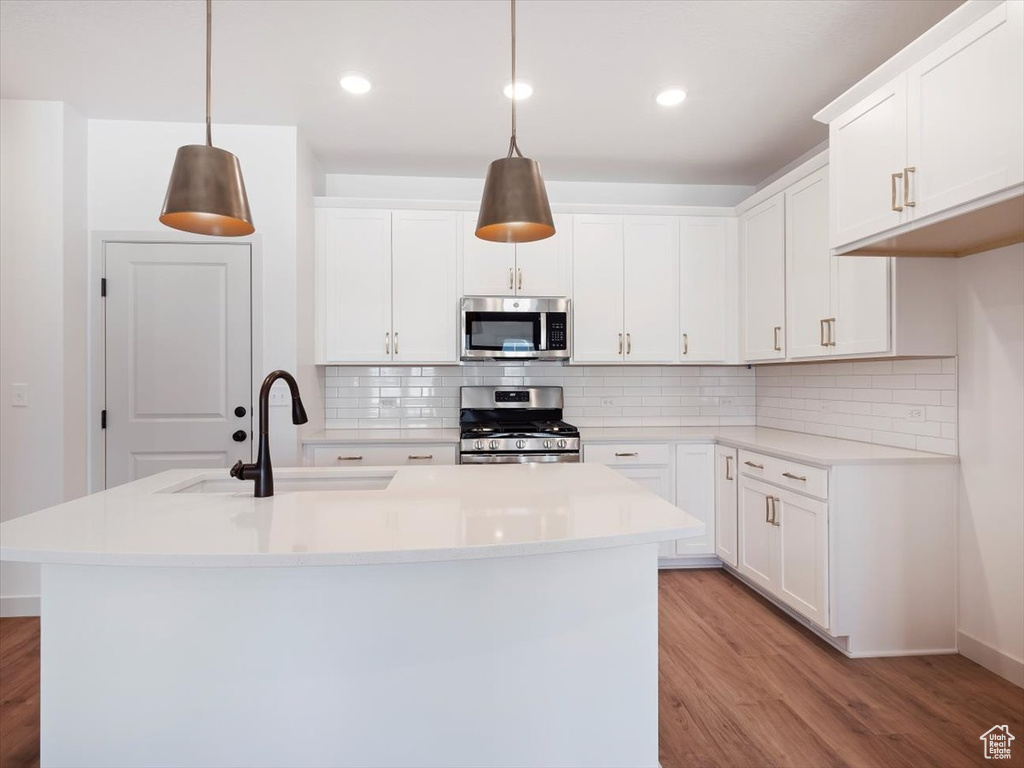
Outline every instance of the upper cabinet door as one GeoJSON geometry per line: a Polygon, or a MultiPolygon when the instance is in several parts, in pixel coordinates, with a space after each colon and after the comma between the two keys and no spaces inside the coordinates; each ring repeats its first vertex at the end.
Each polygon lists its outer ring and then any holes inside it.
{"type": "Polygon", "coordinates": [[[679,347],[678,309],[679,219],[675,217],[651,216],[626,216],[624,220],[624,252],[625,274],[624,307],[625,361],[636,363],[668,363],[678,361],[679,347]]]}
{"type": "Polygon", "coordinates": [[[909,179],[908,200],[913,217],[918,218],[970,201],[1024,181],[1024,76],[1023,3],[1009,1],[998,6],[908,71],[908,157],[909,179]]]}
{"type": "Polygon", "coordinates": [[[682,217],[680,221],[680,244],[679,295],[680,329],[679,354],[682,362],[724,361],[729,353],[726,341],[728,330],[735,331],[735,323],[730,320],[735,313],[735,270],[730,268],[735,262],[735,221],[729,218],[713,217],[682,217]]]}
{"type": "Polygon", "coordinates": [[[830,123],[830,160],[831,190],[830,199],[831,223],[830,246],[836,248],[897,226],[904,221],[902,200],[907,137],[906,75],[901,76],[830,123]]]}
{"type": "Polygon", "coordinates": [[[497,243],[480,239],[475,236],[477,213],[463,212],[461,216],[462,220],[462,295],[473,296],[506,296],[515,294],[515,245],[508,243],[497,243]]]}
{"type": "Polygon", "coordinates": [[[740,216],[740,245],[742,257],[742,288],[744,360],[776,359],[785,357],[785,193],[781,192],[740,216]]]}
{"type": "Polygon", "coordinates": [[[828,337],[831,300],[830,265],[831,260],[828,241],[828,168],[826,167],[798,182],[786,190],[787,351],[790,357],[813,357],[828,356],[831,352],[828,337]]]}
{"type": "Polygon", "coordinates": [[[564,214],[554,215],[556,234],[549,238],[528,243],[522,243],[515,246],[516,255],[515,284],[516,294],[524,296],[552,296],[561,297],[570,295],[571,254],[572,244],[572,216],[564,214]]]}
{"type": "Polygon", "coordinates": [[[831,304],[833,320],[830,335],[832,355],[845,355],[889,352],[891,347],[890,257],[846,257],[840,256],[831,258],[832,286],[831,304]]]}
{"type": "Polygon", "coordinates": [[[436,211],[394,211],[393,216],[393,238],[392,251],[393,273],[393,359],[397,362],[456,362],[458,358],[456,325],[457,309],[456,272],[458,259],[460,219],[458,212],[436,211]]]}
{"type": "Polygon", "coordinates": [[[317,359],[319,363],[364,362],[381,362],[390,360],[391,307],[391,212],[382,210],[354,210],[321,208],[316,211],[316,253],[317,359]]]}
{"type": "Polygon", "coordinates": [[[624,356],[623,301],[623,220],[621,216],[603,215],[574,215],[572,247],[573,303],[573,359],[578,362],[620,362],[624,356]]]}

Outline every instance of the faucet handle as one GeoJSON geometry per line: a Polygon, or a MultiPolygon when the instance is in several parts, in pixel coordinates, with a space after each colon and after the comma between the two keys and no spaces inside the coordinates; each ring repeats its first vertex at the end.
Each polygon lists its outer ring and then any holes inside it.
{"type": "Polygon", "coordinates": [[[235,477],[241,480],[244,479],[242,475],[244,464],[242,460],[238,460],[231,468],[229,471],[230,477],[235,477]]]}

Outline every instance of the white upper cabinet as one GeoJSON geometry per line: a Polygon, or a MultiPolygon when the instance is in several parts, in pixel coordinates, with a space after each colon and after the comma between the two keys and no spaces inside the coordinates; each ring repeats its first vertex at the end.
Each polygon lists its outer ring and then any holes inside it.
{"type": "Polygon", "coordinates": [[[780,192],[741,215],[739,222],[742,277],[741,281],[743,313],[742,329],[744,360],[764,360],[785,358],[785,326],[785,192],[780,192]]]}
{"type": "Polygon", "coordinates": [[[1024,181],[1024,123],[1024,42],[1022,38],[1024,3],[1011,2],[1000,5],[911,68],[907,74],[907,179],[909,207],[914,218],[927,216],[1024,181]]]}
{"type": "Polygon", "coordinates": [[[515,248],[516,269],[515,274],[516,294],[524,296],[569,296],[572,247],[572,215],[556,214],[554,218],[556,233],[552,237],[533,242],[517,244],[515,248]]]}
{"type": "Polygon", "coordinates": [[[397,362],[456,362],[458,358],[456,323],[457,314],[456,275],[459,240],[459,213],[443,211],[395,211],[392,215],[392,276],[393,284],[392,359],[397,362]]]}
{"type": "Polygon", "coordinates": [[[905,166],[907,117],[906,106],[906,76],[899,78],[865,99],[830,124],[831,212],[831,247],[835,248],[896,226],[903,222],[903,170],[905,166]]]}
{"type": "Polygon", "coordinates": [[[572,216],[565,214],[554,215],[556,234],[543,240],[523,244],[496,243],[479,239],[475,235],[477,214],[464,212],[462,216],[462,295],[473,296],[570,296],[570,272],[572,237],[572,216]]]}
{"type": "Polygon", "coordinates": [[[515,294],[515,245],[510,243],[497,243],[480,239],[475,236],[477,213],[462,212],[462,294],[469,296],[506,296],[515,294]]]}
{"type": "Polygon", "coordinates": [[[624,358],[623,311],[623,222],[621,216],[603,215],[575,215],[574,220],[572,269],[573,277],[573,360],[580,362],[619,362],[624,358]]]}
{"type": "Polygon", "coordinates": [[[735,343],[728,343],[736,334],[736,224],[734,219],[718,217],[683,217],[679,220],[680,232],[679,302],[680,325],[679,330],[679,357],[682,362],[722,362],[735,353],[735,343]]]}
{"type": "Polygon", "coordinates": [[[357,210],[321,208],[316,210],[316,271],[317,359],[320,363],[347,362],[373,362],[390,360],[391,310],[391,212],[380,210],[357,210]]]}
{"type": "Polygon", "coordinates": [[[885,257],[842,258],[830,256],[827,225],[829,168],[825,167],[797,182],[786,190],[787,353],[790,358],[803,358],[888,352],[890,348],[890,310],[889,259],[885,257]]]}
{"type": "Polygon", "coordinates": [[[624,221],[624,307],[625,361],[635,363],[669,363],[678,360],[679,337],[678,308],[679,218],[670,216],[626,216],[624,221]]]}

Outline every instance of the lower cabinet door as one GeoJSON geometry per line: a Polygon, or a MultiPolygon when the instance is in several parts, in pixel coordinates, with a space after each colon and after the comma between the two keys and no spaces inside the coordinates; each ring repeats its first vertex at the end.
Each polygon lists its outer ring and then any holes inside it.
{"type": "Polygon", "coordinates": [[[774,520],[778,535],[778,569],[776,595],[793,608],[822,627],[828,628],[828,588],[827,503],[777,489],[774,494],[774,520]]]}
{"type": "Polygon", "coordinates": [[[715,551],[715,445],[695,445],[679,444],[676,449],[676,485],[675,504],[684,511],[705,523],[704,536],[677,540],[675,553],[680,556],[703,555],[713,555],[715,551]]]}
{"type": "MultiPolygon", "coordinates": [[[[627,477],[643,486],[671,503],[675,504],[675,489],[673,488],[671,467],[655,467],[615,466],[614,469],[627,477]]],[[[676,541],[668,541],[659,543],[659,557],[666,557],[670,558],[675,556],[676,541]]]]}
{"type": "Polygon", "coordinates": [[[752,581],[771,593],[775,591],[775,527],[770,523],[771,515],[770,507],[773,488],[761,482],[744,477],[740,481],[738,501],[738,570],[752,581]]]}
{"type": "Polygon", "coordinates": [[[738,539],[737,532],[738,524],[737,451],[733,448],[717,445],[715,449],[715,468],[714,472],[715,494],[715,511],[714,515],[715,527],[715,554],[725,562],[734,567],[738,565],[737,550],[738,539]]]}

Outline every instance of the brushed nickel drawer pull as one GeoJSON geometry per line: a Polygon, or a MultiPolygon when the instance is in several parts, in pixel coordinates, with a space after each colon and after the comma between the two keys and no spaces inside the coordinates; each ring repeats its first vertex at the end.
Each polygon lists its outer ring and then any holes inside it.
{"type": "Polygon", "coordinates": [[[806,476],[799,476],[789,472],[783,472],[782,475],[787,478],[806,482],[807,479],[806,476]]]}
{"type": "Polygon", "coordinates": [[[424,455],[409,455],[408,458],[410,460],[430,460],[434,459],[433,454],[426,454],[424,455]]]}
{"type": "Polygon", "coordinates": [[[636,452],[616,452],[615,455],[617,457],[637,457],[639,454],[636,452]]]}
{"type": "Polygon", "coordinates": [[[747,460],[744,463],[748,466],[759,469],[764,469],[764,466],[761,464],[757,464],[751,461],[747,460]]]}
{"type": "Polygon", "coordinates": [[[896,181],[903,178],[903,172],[891,173],[891,209],[896,212],[902,212],[904,209],[902,205],[897,205],[896,198],[897,194],[896,189],[896,181]]]}
{"type": "Polygon", "coordinates": [[[339,461],[359,461],[363,459],[363,455],[358,455],[356,456],[338,456],[337,459],[339,461]]]}

